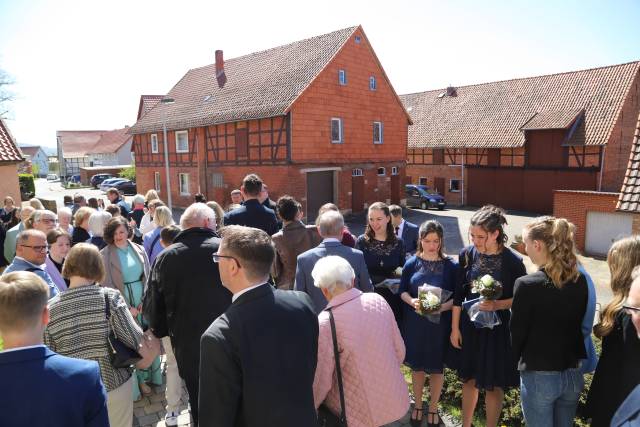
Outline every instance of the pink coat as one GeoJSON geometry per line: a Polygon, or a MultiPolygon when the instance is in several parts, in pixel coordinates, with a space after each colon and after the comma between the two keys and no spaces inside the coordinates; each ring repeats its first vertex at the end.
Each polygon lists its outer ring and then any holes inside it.
{"type": "MultiPolygon", "coordinates": [[[[407,413],[410,403],[407,385],[400,368],[405,355],[405,347],[391,309],[382,297],[374,293],[363,293],[357,289],[353,288],[333,298],[327,307],[333,307],[344,387],[347,420],[349,427],[369,427],[380,426],[400,419],[407,413]]],[[[324,311],[319,314],[318,358],[313,389],[316,408],[324,401],[331,411],[340,414],[340,403],[334,357],[331,329],[328,312],[324,311]]]]}

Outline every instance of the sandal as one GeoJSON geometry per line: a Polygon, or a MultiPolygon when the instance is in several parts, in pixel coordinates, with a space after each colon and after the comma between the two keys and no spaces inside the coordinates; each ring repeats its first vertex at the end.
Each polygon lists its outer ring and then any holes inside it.
{"type": "Polygon", "coordinates": [[[413,417],[413,413],[412,411],[412,416],[410,419],[410,425],[413,427],[418,427],[421,425],[423,417],[422,416],[423,412],[423,408],[414,407],[413,411],[417,411],[416,412],[416,418],[413,417]],[[420,416],[419,420],[417,417],[420,416]]]}
{"type": "Polygon", "coordinates": [[[441,419],[439,414],[437,410],[436,412],[428,412],[427,421],[427,426],[430,427],[439,427],[441,424],[441,419]],[[433,421],[436,419],[436,416],[438,421],[437,422],[429,422],[429,417],[433,421]]]}

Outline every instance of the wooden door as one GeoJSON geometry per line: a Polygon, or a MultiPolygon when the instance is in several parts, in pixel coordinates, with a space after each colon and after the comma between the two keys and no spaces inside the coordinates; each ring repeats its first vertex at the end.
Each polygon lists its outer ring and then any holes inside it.
{"type": "Polygon", "coordinates": [[[391,175],[390,184],[390,199],[392,204],[399,204],[401,196],[400,175],[391,175]]]}
{"type": "Polygon", "coordinates": [[[440,194],[444,196],[445,194],[445,179],[441,177],[437,177],[435,178],[434,179],[434,190],[438,192],[440,194]]]}
{"type": "Polygon", "coordinates": [[[326,203],[334,203],[334,171],[321,171],[319,172],[307,172],[307,211],[306,215],[308,224],[316,220],[317,214],[319,208],[326,203]]]}
{"type": "Polygon", "coordinates": [[[352,213],[358,213],[364,211],[364,176],[352,176],[352,213]]]}

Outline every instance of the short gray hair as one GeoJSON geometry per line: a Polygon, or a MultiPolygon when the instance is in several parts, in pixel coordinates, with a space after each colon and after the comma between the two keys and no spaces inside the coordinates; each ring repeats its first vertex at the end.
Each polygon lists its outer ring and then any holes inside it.
{"type": "Polygon", "coordinates": [[[66,215],[69,219],[72,219],[73,215],[72,211],[70,208],[66,207],[62,207],[57,209],[58,218],[59,218],[66,215]]]}
{"type": "Polygon", "coordinates": [[[25,229],[17,235],[16,240],[19,244],[22,244],[27,243],[30,237],[38,237],[42,238],[46,241],[47,237],[45,233],[39,230],[33,229],[25,229]]]}
{"type": "Polygon", "coordinates": [[[342,235],[344,227],[344,219],[342,215],[338,212],[330,210],[323,213],[318,219],[317,223],[320,235],[323,237],[332,236],[338,236],[342,235]]]}
{"type": "Polygon", "coordinates": [[[216,216],[214,211],[205,204],[201,203],[194,203],[187,208],[180,218],[180,225],[183,230],[196,227],[203,227],[205,220],[209,219],[210,228],[215,229],[216,221],[216,216]]]}
{"type": "Polygon", "coordinates": [[[133,198],[132,203],[135,204],[144,204],[145,202],[145,198],[144,196],[140,194],[136,194],[133,198]]]}
{"type": "Polygon", "coordinates": [[[331,255],[320,259],[316,262],[311,274],[316,287],[325,289],[332,294],[338,289],[347,290],[351,288],[355,275],[354,271],[349,262],[343,258],[335,255],[331,255]]]}
{"type": "Polygon", "coordinates": [[[112,217],[110,213],[106,211],[96,211],[90,214],[88,224],[89,230],[92,236],[99,237],[103,237],[104,233],[104,229],[106,225],[112,217]]]}

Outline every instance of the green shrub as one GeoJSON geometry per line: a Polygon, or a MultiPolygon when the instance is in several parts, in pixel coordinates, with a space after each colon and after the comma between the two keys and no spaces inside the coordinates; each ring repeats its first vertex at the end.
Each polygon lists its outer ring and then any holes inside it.
{"type": "Polygon", "coordinates": [[[136,175],[135,166],[133,165],[119,172],[119,176],[123,178],[130,179],[128,180],[135,181],[136,179],[136,175]]]}
{"type": "Polygon", "coordinates": [[[34,176],[31,174],[18,174],[20,190],[23,201],[25,201],[35,196],[35,185],[34,176]]]}

